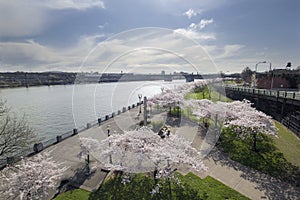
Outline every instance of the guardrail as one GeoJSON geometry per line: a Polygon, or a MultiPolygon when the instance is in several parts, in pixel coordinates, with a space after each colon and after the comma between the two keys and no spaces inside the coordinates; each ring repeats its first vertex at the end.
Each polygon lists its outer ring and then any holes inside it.
{"type": "Polygon", "coordinates": [[[132,109],[139,106],[139,105],[144,104],[142,100],[141,103],[132,104],[131,106],[123,107],[122,110],[118,110],[117,112],[113,112],[110,114],[106,115],[102,118],[99,118],[91,122],[90,122],[86,124],[88,125],[75,128],[72,130],[57,136],[54,138],[39,143],[33,144],[33,147],[24,151],[16,156],[13,156],[4,158],[0,158],[0,170],[4,168],[7,164],[12,164],[20,160],[21,157],[28,157],[36,154],[40,152],[49,147],[77,134],[82,132],[90,128],[97,126],[101,126],[102,123],[114,117],[132,109]]]}
{"type": "Polygon", "coordinates": [[[244,92],[252,94],[256,94],[268,96],[272,96],[277,98],[281,97],[282,98],[298,100],[300,100],[300,92],[286,91],[269,90],[267,89],[258,89],[246,87],[243,87],[225,86],[225,89],[230,89],[235,91],[244,92]]]}

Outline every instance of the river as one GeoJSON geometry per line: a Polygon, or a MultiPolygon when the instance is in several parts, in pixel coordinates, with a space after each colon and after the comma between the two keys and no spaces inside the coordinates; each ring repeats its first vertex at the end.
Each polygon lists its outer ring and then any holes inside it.
{"type": "Polygon", "coordinates": [[[127,82],[109,83],[93,84],[73,85],[47,86],[24,88],[14,88],[0,89],[0,98],[6,102],[13,112],[20,117],[25,116],[30,125],[44,141],[50,139],[76,128],[80,128],[84,126],[89,122],[96,121],[99,117],[103,118],[106,114],[110,114],[122,109],[122,107],[134,104],[139,101],[138,94],[145,96],[150,97],[161,92],[161,87],[174,89],[175,85],[184,84],[183,80],[169,82],[159,81],[149,82],[127,82]]]}

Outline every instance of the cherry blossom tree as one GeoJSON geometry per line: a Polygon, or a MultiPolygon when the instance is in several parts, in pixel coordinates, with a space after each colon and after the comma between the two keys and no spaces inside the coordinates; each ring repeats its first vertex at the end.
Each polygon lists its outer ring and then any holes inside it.
{"type": "Polygon", "coordinates": [[[229,127],[239,133],[243,136],[247,136],[252,135],[253,139],[253,150],[257,152],[258,151],[257,146],[257,135],[261,133],[273,136],[277,136],[277,129],[271,117],[262,112],[257,110],[251,106],[251,102],[247,100],[241,101],[235,101],[231,103],[226,104],[228,110],[226,119],[225,123],[225,127],[229,127]]]}
{"type": "MultiPolygon", "coordinates": [[[[174,134],[167,134],[167,137],[162,138],[156,133],[147,127],[140,127],[142,128],[131,131],[126,131],[122,134],[114,134],[101,141],[90,138],[81,138],[82,145],[87,147],[89,152],[105,165],[103,166],[109,170],[120,171],[127,173],[136,173],[154,171],[154,179],[156,184],[158,179],[167,181],[169,185],[169,192],[171,196],[171,187],[170,179],[174,179],[174,173],[177,169],[172,169],[171,165],[176,166],[180,164],[185,164],[192,169],[197,171],[202,170],[207,170],[207,167],[203,164],[201,154],[199,151],[192,147],[190,142],[183,138],[174,134]]],[[[158,183],[151,192],[151,194],[159,193],[159,185],[158,183]]],[[[131,180],[127,179],[122,182],[127,183],[131,180]]]]}
{"type": "Polygon", "coordinates": [[[250,105],[252,105],[248,100],[241,101],[227,102],[229,103],[219,101],[215,103],[211,101],[206,99],[196,100],[184,100],[185,95],[194,89],[203,87],[211,83],[221,81],[219,80],[206,80],[204,81],[200,81],[193,83],[188,83],[177,87],[173,90],[165,90],[160,94],[150,99],[154,104],[158,104],[164,106],[174,105],[175,102],[180,102],[181,108],[188,109],[192,110],[192,114],[201,119],[207,119],[210,123],[214,122],[213,130],[212,132],[220,133],[223,126],[228,127],[239,133],[244,137],[251,135],[253,138],[253,147],[254,151],[258,151],[256,146],[257,140],[257,134],[261,133],[269,135],[276,136],[276,129],[271,117],[257,110],[250,105]]]}
{"type": "Polygon", "coordinates": [[[116,170],[116,169],[129,172],[141,172],[152,171],[153,168],[162,169],[167,165],[167,162],[175,164],[183,163],[198,171],[207,169],[201,160],[201,155],[196,149],[192,147],[190,142],[183,138],[174,134],[171,134],[163,140],[157,133],[155,133],[150,129],[146,127],[143,127],[139,129],[131,131],[125,131],[124,134],[115,134],[99,142],[97,140],[89,138],[80,138],[83,144],[90,147],[89,151],[110,170],[116,170]],[[110,162],[110,155],[112,158],[112,162],[110,162]]]}
{"type": "Polygon", "coordinates": [[[183,106],[183,108],[188,108],[192,109],[193,112],[191,113],[201,119],[202,118],[209,118],[211,114],[210,107],[213,103],[213,102],[207,99],[196,100],[190,99],[192,100],[188,100],[184,101],[183,106]]]}
{"type": "Polygon", "coordinates": [[[8,166],[0,172],[0,196],[6,199],[43,199],[49,195],[49,190],[57,188],[57,181],[60,179],[67,168],[66,167],[62,167],[53,160],[49,152],[44,152],[37,155],[31,158],[25,158],[21,160],[18,164],[8,166]]]}

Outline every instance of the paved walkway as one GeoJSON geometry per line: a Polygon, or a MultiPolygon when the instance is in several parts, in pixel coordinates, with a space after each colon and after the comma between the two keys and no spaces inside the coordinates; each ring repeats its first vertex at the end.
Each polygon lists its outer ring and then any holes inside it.
{"type": "MultiPolygon", "coordinates": [[[[80,137],[90,137],[101,140],[107,137],[107,125],[109,125],[112,135],[115,132],[122,134],[123,130],[134,129],[137,123],[142,120],[142,116],[137,117],[138,109],[135,108],[103,123],[101,126],[93,127],[75,136],[69,138],[45,150],[50,151],[55,161],[63,162],[63,164],[70,167],[64,175],[64,179],[71,179],[71,184],[78,187],[91,191],[96,190],[107,175],[107,172],[101,171],[101,164],[91,155],[91,176],[85,176],[84,165],[84,160],[78,158],[77,155],[80,151],[80,137]]],[[[200,172],[196,174],[203,178],[208,175],[218,180],[248,197],[252,199],[299,199],[300,195],[300,190],[268,176],[257,172],[231,160],[220,152],[214,149],[210,153],[204,160],[204,162],[209,168],[207,172],[200,172]]],[[[203,139],[199,133],[198,127],[181,124],[181,127],[172,127],[172,132],[180,135],[191,141],[194,146],[199,149],[202,145],[203,139]]],[[[152,118],[153,121],[158,121],[166,119],[164,115],[157,115],[152,118]]],[[[188,173],[182,165],[179,170],[184,173],[188,173]]]]}

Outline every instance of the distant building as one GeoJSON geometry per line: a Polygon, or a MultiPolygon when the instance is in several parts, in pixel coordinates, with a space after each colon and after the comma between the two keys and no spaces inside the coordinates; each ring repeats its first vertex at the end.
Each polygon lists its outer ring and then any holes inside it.
{"type": "Polygon", "coordinates": [[[257,87],[263,89],[280,89],[284,88],[295,89],[300,89],[300,69],[294,70],[288,68],[286,69],[275,69],[271,71],[263,73],[257,73],[257,87]]]}

